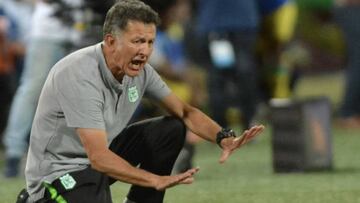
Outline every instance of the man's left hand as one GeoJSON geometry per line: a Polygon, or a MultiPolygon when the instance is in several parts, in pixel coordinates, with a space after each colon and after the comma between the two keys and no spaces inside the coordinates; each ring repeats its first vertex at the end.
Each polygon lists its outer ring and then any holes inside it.
{"type": "Polygon", "coordinates": [[[263,131],[265,127],[262,125],[256,125],[247,130],[245,130],[243,134],[239,137],[233,138],[235,137],[232,137],[226,138],[221,141],[221,145],[223,150],[221,156],[219,160],[220,163],[224,163],[228,158],[234,151],[242,146],[251,140],[258,135],[263,131]]]}

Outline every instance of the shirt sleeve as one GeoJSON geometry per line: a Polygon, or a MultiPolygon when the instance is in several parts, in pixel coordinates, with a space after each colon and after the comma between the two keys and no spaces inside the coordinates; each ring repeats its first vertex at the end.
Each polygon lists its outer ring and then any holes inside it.
{"type": "Polygon", "coordinates": [[[103,114],[103,107],[104,101],[101,92],[98,88],[99,88],[91,79],[84,76],[84,74],[71,72],[68,68],[68,70],[60,71],[55,75],[54,83],[57,95],[58,100],[61,108],[65,116],[66,124],[67,122],[68,127],[83,128],[105,129],[105,124],[103,114]]]}

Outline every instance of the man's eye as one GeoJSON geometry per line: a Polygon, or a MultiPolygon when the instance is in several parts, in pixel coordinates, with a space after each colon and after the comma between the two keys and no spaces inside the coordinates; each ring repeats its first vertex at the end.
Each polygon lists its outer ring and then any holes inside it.
{"type": "Polygon", "coordinates": [[[134,40],[135,45],[136,44],[140,44],[146,42],[142,39],[137,39],[139,40],[134,40]]]}

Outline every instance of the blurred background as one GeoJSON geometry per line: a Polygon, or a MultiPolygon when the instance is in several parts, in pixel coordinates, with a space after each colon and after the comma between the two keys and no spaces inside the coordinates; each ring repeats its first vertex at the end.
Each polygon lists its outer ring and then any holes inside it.
{"type": "MultiPolygon", "coordinates": [[[[201,109],[224,127],[233,128],[239,134],[254,124],[263,123],[267,128],[263,135],[245,147],[224,165],[217,165],[219,149],[188,131],[186,143],[174,168],[174,174],[195,166],[202,167],[197,182],[190,186],[182,186],[171,189],[166,197],[165,202],[356,202],[360,202],[360,185],[357,180],[360,176],[360,159],[356,156],[360,142],[360,11],[360,0],[143,0],[159,13],[162,23],[157,32],[154,50],[149,62],[160,74],[175,93],[183,100],[201,109]]],[[[107,10],[116,0],[0,0],[0,140],[0,168],[2,172],[0,179],[0,192],[0,202],[14,202],[17,194],[25,185],[23,170],[32,118],[35,111],[40,90],[48,72],[57,60],[77,49],[100,42],[102,38],[102,25],[107,10]]],[[[162,110],[145,98],[132,121],[163,114],[162,110]]],[[[112,190],[116,202],[120,202],[126,193],[126,184],[117,184],[112,190]]]]}

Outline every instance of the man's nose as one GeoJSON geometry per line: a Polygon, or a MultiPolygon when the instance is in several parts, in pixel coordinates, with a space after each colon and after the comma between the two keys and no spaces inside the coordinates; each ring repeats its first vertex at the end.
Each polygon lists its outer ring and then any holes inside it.
{"type": "Polygon", "coordinates": [[[146,57],[150,55],[152,51],[152,46],[146,43],[144,43],[140,48],[139,52],[142,57],[146,57]]]}

